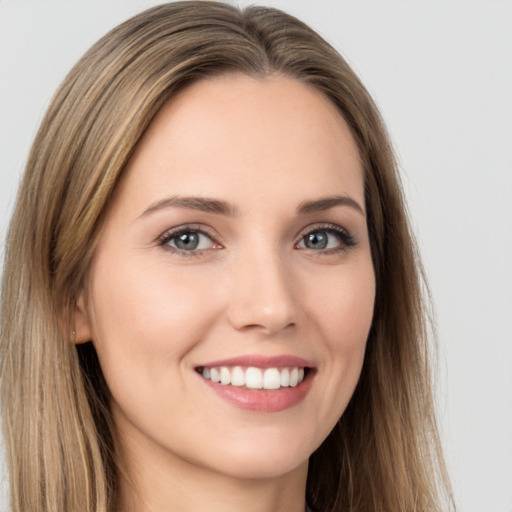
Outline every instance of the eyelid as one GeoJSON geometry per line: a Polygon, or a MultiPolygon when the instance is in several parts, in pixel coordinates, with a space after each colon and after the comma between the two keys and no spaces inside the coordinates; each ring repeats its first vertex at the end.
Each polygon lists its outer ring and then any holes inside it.
{"type": "Polygon", "coordinates": [[[202,224],[191,224],[187,223],[168,229],[158,237],[156,241],[158,246],[177,254],[189,256],[198,256],[211,250],[218,250],[219,248],[223,248],[223,243],[219,241],[220,236],[210,228],[202,224]],[[220,247],[204,249],[185,251],[167,244],[170,240],[182,233],[190,232],[199,233],[204,235],[211,239],[213,244],[220,247]]]}
{"type": "MultiPolygon", "coordinates": [[[[218,233],[208,226],[196,223],[192,224],[187,223],[168,229],[157,238],[157,244],[166,250],[176,254],[187,256],[199,256],[208,253],[212,250],[217,250],[225,247],[218,233]],[[202,234],[210,238],[213,244],[217,246],[212,248],[186,251],[172,246],[168,244],[169,240],[178,235],[186,232],[193,232],[202,234]]],[[[346,228],[336,224],[322,222],[309,225],[301,230],[294,243],[294,249],[303,240],[305,236],[314,232],[322,230],[337,234],[340,238],[340,243],[339,247],[313,251],[322,254],[336,253],[348,250],[357,243],[355,239],[346,228]]]]}
{"type": "Polygon", "coordinates": [[[349,249],[357,243],[355,238],[350,233],[347,229],[336,224],[328,223],[317,223],[308,226],[302,230],[298,235],[295,243],[295,247],[303,240],[305,236],[317,231],[328,231],[336,233],[341,239],[340,247],[315,251],[320,254],[333,253],[349,249]]]}

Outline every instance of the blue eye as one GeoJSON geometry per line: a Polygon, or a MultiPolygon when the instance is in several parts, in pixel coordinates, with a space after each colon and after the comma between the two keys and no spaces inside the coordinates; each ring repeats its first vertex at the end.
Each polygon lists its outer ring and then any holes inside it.
{"type": "Polygon", "coordinates": [[[187,229],[188,230],[182,230],[178,232],[167,234],[161,241],[161,245],[169,246],[180,251],[188,252],[206,250],[216,247],[214,241],[206,234],[200,231],[187,229]]]}
{"type": "Polygon", "coordinates": [[[335,250],[337,249],[342,250],[355,245],[355,240],[345,231],[337,227],[330,227],[328,228],[321,228],[310,231],[303,236],[297,246],[299,249],[308,249],[316,251],[335,250]]]}

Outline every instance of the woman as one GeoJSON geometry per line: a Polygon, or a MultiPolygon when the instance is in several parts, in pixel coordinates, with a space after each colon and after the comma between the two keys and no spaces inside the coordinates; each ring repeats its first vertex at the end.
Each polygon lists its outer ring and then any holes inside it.
{"type": "Polygon", "coordinates": [[[2,408],[10,471],[13,510],[181,510],[304,511],[305,504],[317,511],[439,511],[450,493],[439,444],[432,403],[419,265],[410,234],[392,152],[376,106],[344,60],[310,28],[278,10],[252,7],[244,11],[213,2],[178,2],[151,9],[120,25],[96,44],[74,67],[55,96],[33,144],[8,237],[2,296],[2,408]]]}

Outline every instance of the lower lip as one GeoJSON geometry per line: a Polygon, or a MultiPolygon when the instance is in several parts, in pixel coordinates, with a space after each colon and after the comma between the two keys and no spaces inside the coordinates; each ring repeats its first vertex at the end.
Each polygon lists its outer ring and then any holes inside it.
{"type": "Polygon", "coordinates": [[[207,379],[201,378],[218,396],[237,408],[250,411],[270,413],[282,411],[290,408],[300,403],[305,398],[311,387],[314,372],[310,370],[305,379],[295,387],[286,387],[275,390],[253,389],[215,383],[207,379]]]}

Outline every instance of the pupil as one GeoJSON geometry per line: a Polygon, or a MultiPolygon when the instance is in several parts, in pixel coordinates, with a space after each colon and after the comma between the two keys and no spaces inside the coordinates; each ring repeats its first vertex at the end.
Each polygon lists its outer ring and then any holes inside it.
{"type": "Polygon", "coordinates": [[[318,232],[307,235],[306,246],[313,249],[322,249],[326,248],[328,242],[328,238],[325,232],[318,232]]]}
{"type": "Polygon", "coordinates": [[[199,242],[199,238],[197,233],[183,233],[177,236],[176,242],[176,246],[180,249],[188,250],[192,250],[197,248],[199,242]]]}

